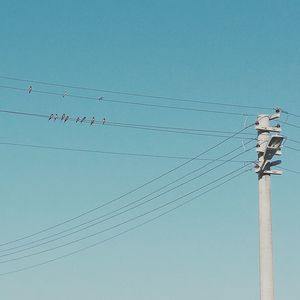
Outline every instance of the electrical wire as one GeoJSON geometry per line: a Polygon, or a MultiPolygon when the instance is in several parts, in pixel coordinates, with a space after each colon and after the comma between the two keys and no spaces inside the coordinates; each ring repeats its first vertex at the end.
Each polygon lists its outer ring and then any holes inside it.
{"type": "Polygon", "coordinates": [[[282,112],[288,115],[294,116],[295,117],[300,118],[300,115],[299,114],[295,114],[287,111],[282,110],[282,112]]]}
{"type": "Polygon", "coordinates": [[[154,95],[150,95],[139,93],[134,93],[103,89],[98,89],[75,85],[69,85],[57,83],[53,83],[49,82],[33,80],[17,78],[16,77],[0,76],[1,79],[30,83],[32,84],[34,83],[47,86],[68,88],[73,89],[89,91],[97,92],[101,92],[120,95],[156,99],[161,100],[165,100],[179,102],[185,102],[203,104],[214,105],[228,107],[244,108],[257,109],[273,109],[269,107],[253,106],[237,104],[230,104],[222,102],[217,102],[198,100],[170,97],[158,96],[154,95]]]}
{"type": "Polygon", "coordinates": [[[300,149],[298,148],[296,148],[285,145],[284,147],[291,150],[298,151],[299,153],[300,149]]]}
{"type": "Polygon", "coordinates": [[[45,228],[35,232],[10,241],[6,242],[0,244],[1,247],[10,244],[18,242],[25,239],[30,238],[37,235],[53,229],[71,222],[100,209],[110,204],[120,200],[125,197],[151,184],[164,177],[177,170],[190,163],[214,149],[220,146],[247,129],[255,124],[250,124],[232,135],[228,137],[208,148],[192,158],[182,163],[171,169],[148,181],[109,201],[105,203],[83,212],[73,217],[67,219],[54,225],[45,228]]]}
{"type": "Polygon", "coordinates": [[[298,140],[287,138],[287,141],[292,142],[299,144],[300,144],[300,141],[298,140]]]}
{"type": "MultiPolygon", "coordinates": [[[[248,152],[253,149],[253,147],[243,152],[238,154],[224,162],[190,179],[168,190],[140,203],[140,201],[158,192],[188,176],[210,165],[215,162],[210,162],[192,171],[164,186],[150,193],[119,208],[104,214],[93,219],[72,227],[45,237],[17,246],[6,249],[1,250],[0,252],[4,252],[19,249],[53,237],[56,237],[61,234],[80,227],[91,223],[95,221],[99,222],[94,223],[83,228],[70,233],[48,241],[23,249],[12,252],[6,254],[0,255],[2,257],[18,253],[41,246],[50,243],[77,233],[90,228],[99,224],[128,212],[160,197],[199,178],[220,167],[229,162],[235,158],[248,152]],[[129,207],[137,203],[139,203],[133,207],[129,207]],[[130,208],[123,211],[122,210],[128,207],[130,208]],[[109,217],[102,220],[104,217],[109,217]],[[110,217],[107,216],[113,215],[110,217]],[[120,211],[120,213],[116,213],[120,211]]],[[[237,148],[222,156],[218,159],[231,154],[239,148],[237,148]]]]}
{"type": "Polygon", "coordinates": [[[298,125],[284,121],[280,121],[280,123],[290,126],[296,128],[300,128],[300,125],[298,125]]]}
{"type": "Polygon", "coordinates": [[[192,198],[166,211],[141,223],[124,230],[110,237],[101,240],[88,246],[82,247],[78,249],[60,256],[35,264],[34,264],[21,268],[6,272],[0,273],[0,276],[4,276],[29,270],[37,268],[62,259],[66,258],[85,251],[92,248],[96,247],[109,241],[115,239],[120,236],[124,235],[128,233],[144,226],[149,223],[153,222],[158,219],[180,208],[214,190],[220,187],[238,177],[250,171],[251,170],[246,170],[235,175],[223,182],[211,188],[192,198]]]}
{"type": "MultiPolygon", "coordinates": [[[[156,108],[171,109],[175,110],[188,111],[202,112],[206,113],[223,114],[227,115],[244,116],[255,116],[255,114],[235,112],[220,110],[216,110],[197,108],[186,107],[167,105],[148,103],[143,103],[130,100],[109,99],[103,98],[100,102],[106,102],[138,106],[156,108]]],[[[44,95],[57,96],[61,97],[64,96],[64,99],[70,98],[74,99],[83,100],[91,100],[99,102],[99,97],[92,97],[84,96],[69,94],[63,95],[59,93],[40,90],[32,90],[31,93],[43,94],[44,95]]],[[[20,91],[24,92],[29,90],[27,89],[0,85],[0,88],[4,88],[14,90],[20,91]]]]}
{"type": "MultiPolygon", "coordinates": [[[[185,156],[179,156],[161,155],[142,153],[121,152],[107,151],[98,150],[92,149],[81,148],[67,147],[49,146],[33,144],[16,143],[8,142],[0,142],[0,145],[6,146],[21,147],[37,149],[52,150],[64,151],[79,152],[85,152],[95,154],[115,155],[135,157],[156,158],[167,159],[188,160],[192,158],[193,157],[185,156]]],[[[196,160],[203,161],[215,161],[215,158],[199,158],[196,160]]],[[[251,161],[238,160],[234,160],[230,162],[237,163],[247,163],[251,161]]],[[[225,160],[217,160],[220,161],[227,161],[225,160]]]]}
{"type": "MultiPolygon", "coordinates": [[[[179,131],[203,132],[210,133],[228,134],[232,134],[235,132],[231,131],[217,130],[205,129],[191,128],[179,127],[161,126],[145,124],[135,123],[129,123],[113,122],[107,121],[109,122],[105,122],[105,124],[107,123],[113,125],[120,125],[129,126],[144,127],[158,129],[181,130],[179,131]]],[[[254,133],[248,132],[244,132],[240,134],[242,135],[255,136],[257,135],[254,133]]]]}
{"type": "MultiPolygon", "coordinates": [[[[228,134],[224,135],[226,132],[232,134],[235,132],[216,130],[195,129],[183,128],[177,131],[178,127],[174,127],[160,126],[141,124],[127,123],[116,122],[106,121],[93,121],[93,119],[85,119],[83,122],[85,123],[97,125],[118,127],[134,129],[143,130],[162,132],[179,134],[190,135],[203,136],[223,138],[228,137],[228,134]],[[223,134],[212,134],[209,132],[220,133],[225,133],[223,134]],[[190,129],[193,132],[189,132],[190,129]],[[209,133],[202,133],[207,132],[209,133]]],[[[49,120],[50,116],[45,114],[40,114],[24,112],[8,110],[2,110],[1,108],[0,113],[5,113],[19,115],[34,117],[44,118],[49,120]]],[[[250,137],[253,135],[245,132],[240,134],[250,135],[248,137],[234,136],[233,139],[249,140],[254,139],[250,137]]],[[[74,122],[78,123],[78,118],[74,117],[68,117],[68,122],[74,122]]],[[[61,116],[58,118],[63,122],[61,119],[61,116]]]]}
{"type": "Polygon", "coordinates": [[[4,113],[18,115],[27,116],[43,118],[49,118],[49,116],[44,114],[31,113],[25,112],[16,111],[0,109],[0,113],[4,113]]]}
{"type": "Polygon", "coordinates": [[[300,171],[296,171],[291,169],[279,166],[277,167],[279,168],[286,171],[296,174],[300,174],[300,171]]]}
{"type": "MultiPolygon", "coordinates": [[[[191,132],[183,131],[171,130],[163,129],[159,129],[148,127],[137,126],[127,125],[122,125],[116,124],[113,122],[107,122],[107,125],[117,127],[127,128],[134,129],[142,130],[155,131],[170,133],[174,133],[179,134],[189,135],[204,136],[221,138],[228,137],[228,135],[222,135],[206,133],[191,132]]],[[[235,139],[246,140],[254,140],[254,138],[249,137],[245,137],[237,136],[233,138],[235,139]]]]}
{"type": "MultiPolygon", "coordinates": [[[[23,255],[21,256],[0,261],[0,264],[2,264],[23,259],[26,258],[31,257],[52,251],[65,247],[96,236],[129,223],[141,218],[168,206],[179,201],[180,200],[197,192],[235,173],[246,167],[247,166],[243,166],[222,176],[212,181],[207,184],[193,190],[189,192],[182,196],[176,198],[159,206],[138,215],[130,218],[115,225],[109,227],[102,230],[74,240],[67,242],[67,243],[56,246],[28,254],[23,255]]],[[[7,255],[1,255],[2,257],[7,255]]],[[[26,250],[31,249],[30,247],[26,250]]]]}

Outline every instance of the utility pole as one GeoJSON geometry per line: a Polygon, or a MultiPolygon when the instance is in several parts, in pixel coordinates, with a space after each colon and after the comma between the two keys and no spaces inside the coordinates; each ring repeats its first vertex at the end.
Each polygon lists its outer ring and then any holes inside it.
{"type": "Polygon", "coordinates": [[[284,137],[278,134],[281,132],[280,124],[270,128],[270,121],[280,117],[280,109],[276,109],[276,112],[272,115],[258,115],[256,123],[256,129],[258,133],[257,145],[258,161],[256,167],[256,172],[258,175],[259,199],[259,237],[260,265],[260,300],[274,300],[273,264],[272,235],[272,222],[271,199],[271,188],[270,183],[271,175],[281,175],[283,171],[271,170],[271,167],[280,164],[280,160],[271,162],[274,155],[281,155],[281,145],[284,139],[284,137]]]}

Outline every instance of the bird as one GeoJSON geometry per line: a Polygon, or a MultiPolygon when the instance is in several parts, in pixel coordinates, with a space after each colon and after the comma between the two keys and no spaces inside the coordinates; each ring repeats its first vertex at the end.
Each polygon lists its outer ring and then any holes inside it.
{"type": "Polygon", "coordinates": [[[104,97],[102,96],[100,97],[98,97],[99,102],[100,101],[104,99],[104,97]]]}
{"type": "Polygon", "coordinates": [[[48,120],[51,120],[54,116],[53,112],[49,117],[48,120]]]}
{"type": "Polygon", "coordinates": [[[95,117],[93,117],[91,121],[90,126],[94,124],[95,120],[95,117]]]}
{"type": "Polygon", "coordinates": [[[76,123],[80,121],[80,117],[77,117],[76,119],[76,123]]]}
{"type": "Polygon", "coordinates": [[[105,116],[102,120],[102,125],[104,125],[106,121],[105,116]]]}
{"type": "Polygon", "coordinates": [[[32,91],[32,86],[30,84],[28,91],[29,95],[32,91]]]}
{"type": "Polygon", "coordinates": [[[86,117],[84,117],[81,119],[81,123],[85,121],[86,119],[86,117]]]}
{"type": "Polygon", "coordinates": [[[65,118],[65,112],[61,117],[61,121],[63,121],[65,118]]]}
{"type": "Polygon", "coordinates": [[[54,121],[59,117],[57,116],[59,115],[55,114],[54,121]]]}
{"type": "Polygon", "coordinates": [[[68,114],[65,118],[64,122],[65,124],[68,120],[69,118],[68,114]]]}

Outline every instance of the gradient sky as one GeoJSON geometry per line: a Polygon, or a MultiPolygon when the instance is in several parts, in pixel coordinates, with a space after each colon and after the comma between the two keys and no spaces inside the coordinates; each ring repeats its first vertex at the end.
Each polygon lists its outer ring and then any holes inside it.
{"type": "MultiPolygon", "coordinates": [[[[2,1],[0,5],[0,76],[9,76],[106,89],[264,107],[280,107],[295,114],[300,113],[299,95],[300,55],[300,1],[147,1],[143,0],[115,1],[2,1]]],[[[257,177],[253,171],[244,175],[167,216],[98,247],[35,269],[0,277],[0,296],[6,300],[77,300],[81,299],[114,300],[177,300],[181,299],[250,300],[259,298],[257,177]]],[[[180,164],[180,160],[118,156],[13,147],[0,144],[1,170],[0,244],[31,233],[66,219],[114,198],[180,164]]],[[[167,155],[195,156],[221,140],[221,138],[170,134],[112,127],[65,124],[27,117],[0,114],[0,142],[21,143],[167,155]]],[[[56,113],[102,118],[117,122],[142,123],[155,125],[236,131],[255,121],[255,117],[234,116],[130,106],[105,102],[84,101],[1,89],[1,109],[47,114],[56,113]]],[[[297,186],[299,175],[286,171],[283,176],[272,178],[275,279],[276,299],[300,300],[299,192],[297,186]]],[[[243,109],[203,105],[194,105],[68,89],[68,93],[119,100],[131,100],[159,104],[187,105],[198,108],[241,112],[251,114],[272,113],[273,110],[243,109]]],[[[0,274],[51,259],[110,236],[112,233],[21,261],[0,264],[0,274]]],[[[156,200],[150,207],[155,207],[239,167],[242,163],[229,163],[188,186],[156,200]]],[[[196,161],[111,207],[116,208],[147,193],[201,165],[196,161]]],[[[296,171],[300,170],[300,153],[284,148],[282,166],[296,171]]],[[[234,140],[207,154],[207,158],[215,158],[240,145],[243,151],[242,140],[234,140]]],[[[29,83],[0,79],[0,84],[28,89],[29,83]]],[[[299,139],[299,129],[283,126],[283,133],[292,139],[299,139]]],[[[63,94],[66,89],[33,84],[33,89],[42,89],[63,94]]],[[[283,115],[281,120],[300,125],[300,118],[283,115]]],[[[240,158],[255,161],[256,155],[254,150],[240,158]]],[[[87,232],[92,233],[106,227],[100,225],[87,232]]],[[[135,216],[142,208],[126,216],[135,216]]],[[[248,132],[255,133],[253,126],[248,132]]],[[[286,143],[299,148],[298,144],[286,143]]]]}

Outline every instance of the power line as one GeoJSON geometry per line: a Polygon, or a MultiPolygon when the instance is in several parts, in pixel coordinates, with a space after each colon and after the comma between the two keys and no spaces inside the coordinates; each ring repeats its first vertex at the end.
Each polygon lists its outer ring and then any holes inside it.
{"type": "Polygon", "coordinates": [[[299,153],[300,149],[298,148],[296,148],[288,146],[285,145],[284,147],[291,150],[298,151],[299,153]]]}
{"type": "MultiPolygon", "coordinates": [[[[222,134],[231,134],[235,133],[231,131],[217,130],[205,129],[191,128],[179,127],[161,126],[145,124],[130,123],[112,122],[108,122],[110,121],[106,122],[109,124],[116,125],[133,126],[142,127],[147,127],[157,129],[163,129],[178,130],[182,131],[201,132],[219,133],[222,134]]],[[[242,135],[255,136],[257,135],[254,133],[248,132],[244,133],[244,132],[240,134],[242,135]]]]}
{"type": "MultiPolygon", "coordinates": [[[[85,152],[94,154],[98,154],[128,156],[139,157],[152,158],[173,159],[184,160],[188,160],[192,158],[193,157],[183,156],[179,156],[161,155],[141,153],[122,152],[106,151],[91,149],[82,148],[66,147],[49,146],[33,144],[16,143],[8,142],[0,142],[0,145],[9,146],[21,147],[38,149],[53,150],[65,151],[78,152],[85,152]]],[[[215,159],[213,158],[199,158],[196,160],[205,161],[215,161],[215,159]]],[[[248,161],[238,160],[234,160],[230,162],[239,163],[246,163],[250,161],[248,161]]],[[[225,160],[217,160],[220,161],[227,161],[225,160]]]]}
{"type": "MultiPolygon", "coordinates": [[[[8,256],[29,250],[61,239],[72,235],[90,228],[121,215],[132,210],[145,204],[182,186],[196,179],[197,179],[213,170],[214,170],[226,163],[223,163],[187,181],[160,194],[134,206],[135,207],[129,207],[133,204],[137,203],[141,200],[147,197],[153,193],[139,199],[131,202],[117,209],[103,215],[91,221],[88,221],[76,226],[72,227],[71,230],[75,228],[81,227],[83,225],[87,224],[104,217],[111,216],[96,223],[87,226],[78,230],[50,240],[42,243],[9,253],[0,255],[2,257],[8,256]],[[114,213],[128,207],[129,208],[114,215],[114,213]]],[[[52,235],[20,246],[2,250],[1,252],[10,250],[14,250],[20,248],[24,246],[31,245],[35,243],[49,238],[54,237],[62,233],[69,231],[70,229],[57,233],[52,235]]],[[[236,157],[244,153],[241,153],[234,157],[236,157]]],[[[198,192],[198,189],[194,190],[198,192]]],[[[252,148],[247,151],[254,149],[252,148]]],[[[171,184],[177,181],[172,182],[171,184]]],[[[159,189],[160,190],[163,188],[159,189]]]]}
{"type": "MultiPolygon", "coordinates": [[[[64,235],[36,245],[12,252],[6,254],[0,255],[2,257],[15,254],[41,246],[58,240],[88,229],[123,214],[141,206],[162,196],[197,179],[222,166],[237,157],[248,152],[253,149],[253,147],[241,153],[240,153],[224,162],[208,170],[203,172],[199,175],[188,180],[151,198],[140,203],[140,201],[162,190],[171,185],[192,174],[210,165],[215,161],[210,162],[202,166],[167,184],[151,193],[144,196],[143,197],[126,204],[119,208],[87,221],[72,227],[64,230],[30,242],[17,246],[6,249],[1,250],[0,252],[2,252],[19,249],[20,248],[31,245],[49,238],[56,237],[61,234],[69,231],[83,226],[91,223],[95,221],[99,222],[97,222],[75,231],[64,235]],[[128,207],[129,208],[124,211],[121,210],[128,207]],[[134,207],[129,207],[137,203],[134,207]],[[103,220],[99,221],[99,219],[103,219],[103,220]],[[109,218],[104,219],[105,217],[109,218]]],[[[220,157],[221,158],[227,156],[231,154],[237,150],[237,148],[220,157]]],[[[249,165],[250,163],[246,164],[249,165]]]]}
{"type": "Polygon", "coordinates": [[[287,141],[293,142],[299,144],[300,144],[300,141],[298,140],[287,138],[287,141]]]}
{"type": "Polygon", "coordinates": [[[300,125],[293,124],[285,121],[280,121],[280,123],[293,127],[298,128],[300,128],[300,125]]]}
{"type": "MultiPolygon", "coordinates": [[[[150,214],[168,206],[179,201],[180,200],[205,188],[237,172],[246,167],[243,166],[222,176],[210,182],[209,183],[191,191],[182,196],[175,198],[175,199],[161,205],[145,212],[138,215],[130,218],[115,225],[113,225],[100,231],[88,235],[68,242],[67,243],[56,246],[46,249],[42,250],[32,253],[17,257],[8,259],[6,260],[0,261],[0,265],[8,262],[15,261],[26,258],[31,257],[51,251],[74,244],[75,243],[88,239],[92,237],[97,236],[103,233],[119,227],[134,221],[150,214]]],[[[2,257],[7,255],[1,255],[2,257]]]]}
{"type": "MultiPolygon", "coordinates": [[[[105,120],[100,121],[94,120],[94,118],[90,119],[75,117],[70,117],[64,114],[61,116],[57,116],[57,119],[64,120],[69,122],[82,123],[87,123],[95,125],[108,126],[125,128],[151,131],[171,133],[189,135],[203,136],[223,138],[229,136],[224,134],[228,133],[233,134],[234,132],[227,131],[213,130],[198,129],[184,128],[179,129],[179,127],[174,127],[160,126],[140,124],[129,123],[113,122],[105,120]],[[217,133],[213,135],[211,132],[217,133]],[[190,129],[193,132],[189,132],[190,129]],[[82,122],[78,119],[83,120],[82,122]],[[225,133],[223,134],[218,134],[219,133],[225,133]]],[[[52,113],[51,115],[32,113],[0,109],[0,113],[6,113],[10,114],[26,116],[44,118],[49,120],[56,121],[56,117],[52,113]]],[[[248,133],[241,133],[241,135],[245,135],[249,134],[249,137],[233,136],[234,139],[248,140],[252,140],[255,138],[251,138],[252,135],[248,133]]]]}
{"type": "MultiPolygon", "coordinates": [[[[121,125],[122,123],[107,122],[106,126],[107,125],[115,127],[119,127],[126,128],[142,130],[153,131],[163,132],[170,133],[180,134],[189,135],[204,136],[221,138],[228,137],[225,135],[214,134],[208,133],[204,133],[194,132],[182,131],[174,130],[162,129],[147,127],[138,126],[130,125],[121,125]]],[[[254,140],[254,138],[249,137],[245,137],[237,136],[233,138],[235,139],[246,140],[254,140]]]]}
{"type": "Polygon", "coordinates": [[[16,239],[0,244],[0,246],[3,246],[17,242],[37,235],[53,229],[73,221],[76,220],[101,208],[119,200],[127,196],[160,179],[177,170],[206,154],[210,151],[218,147],[228,141],[235,136],[239,134],[255,124],[250,124],[232,135],[215,144],[207,149],[203,151],[199,154],[190,159],[185,162],[180,164],[173,168],[150,180],[145,183],[140,185],[121,195],[101,205],[95,207],[68,219],[64,221],[57,223],[54,225],[50,226],[31,234],[26,235],[16,239]]]}
{"type": "Polygon", "coordinates": [[[50,116],[43,114],[32,113],[24,112],[17,111],[7,110],[0,109],[0,113],[4,113],[17,115],[28,116],[35,117],[46,118],[50,116]]]}
{"type": "Polygon", "coordinates": [[[11,274],[17,273],[36,268],[71,256],[95,247],[105,243],[118,237],[124,235],[141,227],[162,217],[172,212],[202,196],[218,188],[232,180],[244,174],[250,170],[246,170],[235,175],[223,182],[192,198],[154,217],[132,227],[122,231],[110,237],[101,240],[88,246],[83,247],[74,251],[68,253],[42,262],[25,267],[6,272],[0,273],[0,276],[5,276],[11,274]]]}
{"type": "MultiPolygon", "coordinates": [[[[256,116],[253,114],[236,112],[232,112],[221,110],[215,110],[198,108],[184,107],[175,106],[149,103],[145,103],[133,101],[125,100],[113,99],[109,99],[103,98],[100,102],[108,102],[129,105],[141,106],[145,107],[158,108],[178,110],[185,111],[191,111],[208,113],[221,114],[229,115],[244,116],[256,116]]],[[[44,94],[52,96],[60,96],[60,97],[64,96],[65,99],[70,98],[84,100],[91,100],[99,102],[99,97],[92,97],[69,94],[64,95],[59,93],[40,90],[31,90],[31,94],[32,93],[44,94]]],[[[0,85],[0,88],[4,88],[14,90],[26,92],[29,90],[27,89],[0,85]]]]}
{"type": "Polygon", "coordinates": [[[297,171],[287,168],[279,166],[278,168],[279,168],[286,171],[297,174],[300,174],[300,172],[298,171],[297,171]]]}
{"type": "Polygon", "coordinates": [[[288,115],[294,116],[295,117],[300,118],[300,115],[298,114],[296,114],[282,110],[282,112],[288,115]]]}
{"type": "Polygon", "coordinates": [[[192,103],[205,104],[221,106],[228,107],[247,108],[254,109],[273,109],[269,107],[253,106],[237,104],[230,104],[222,102],[215,102],[209,101],[197,100],[182,98],[168,97],[153,95],[149,95],[141,93],[124,92],[120,91],[103,89],[91,88],[82,86],[74,85],[70,85],[58,83],[54,83],[42,81],[33,80],[17,78],[16,77],[0,76],[1,79],[30,83],[34,83],[42,85],[60,87],[81,90],[97,92],[101,92],[120,95],[155,99],[172,101],[179,102],[188,102],[192,103]]]}

